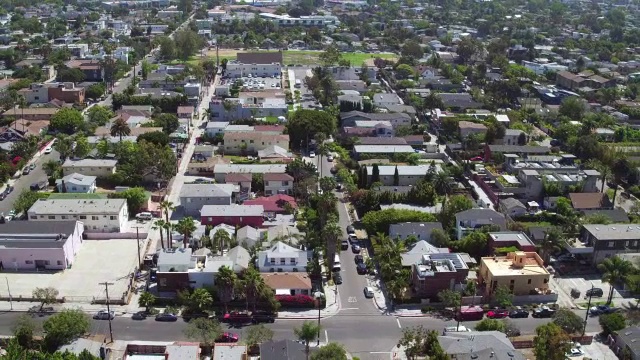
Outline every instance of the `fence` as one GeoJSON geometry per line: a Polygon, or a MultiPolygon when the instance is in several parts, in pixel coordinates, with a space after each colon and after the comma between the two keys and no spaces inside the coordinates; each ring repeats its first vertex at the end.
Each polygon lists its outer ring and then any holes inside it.
{"type": "Polygon", "coordinates": [[[85,240],[101,240],[124,239],[135,239],[137,238],[142,239],[146,239],[148,235],[147,233],[140,233],[138,234],[129,232],[127,233],[89,233],[85,232],[84,235],[85,240]]]}

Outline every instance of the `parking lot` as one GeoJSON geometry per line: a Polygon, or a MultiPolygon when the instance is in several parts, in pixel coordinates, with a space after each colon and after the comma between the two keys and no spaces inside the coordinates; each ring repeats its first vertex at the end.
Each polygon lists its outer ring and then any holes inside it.
{"type": "Polygon", "coordinates": [[[297,68],[293,69],[289,69],[289,75],[293,74],[293,78],[290,79],[291,84],[295,84],[296,79],[301,81],[301,85],[293,90],[300,90],[301,99],[300,103],[303,109],[320,108],[321,107],[311,92],[304,83],[304,79],[311,73],[311,69],[307,68],[297,68]]]}
{"type": "MultiPolygon", "coordinates": [[[[63,271],[55,272],[12,273],[7,271],[3,272],[3,277],[6,277],[11,294],[14,299],[20,297],[31,297],[34,289],[38,288],[55,287],[59,292],[58,298],[65,297],[67,302],[73,302],[90,303],[94,298],[101,299],[105,298],[105,288],[100,282],[110,282],[109,293],[112,299],[120,298],[127,289],[130,276],[138,260],[136,240],[131,238],[125,240],[85,240],[80,249],[71,268],[63,271]]],[[[7,289],[1,285],[0,293],[5,297],[7,289]]],[[[140,247],[144,246],[143,240],[140,247]]]]}
{"type": "MultiPolygon", "coordinates": [[[[571,296],[571,289],[577,289],[580,293],[580,297],[573,300],[576,305],[582,303],[588,302],[588,297],[586,296],[586,292],[593,287],[603,289],[603,296],[599,298],[593,297],[591,302],[606,301],[610,288],[608,283],[603,283],[599,275],[595,274],[594,275],[582,276],[578,277],[556,276],[555,280],[558,284],[559,289],[555,289],[558,291],[563,291],[566,295],[571,296]]],[[[614,304],[618,299],[618,303],[624,297],[616,290],[614,288],[614,304]]]]}
{"type": "Polygon", "coordinates": [[[242,91],[252,91],[271,90],[282,89],[282,81],[280,77],[250,77],[246,77],[238,78],[225,78],[220,81],[221,85],[229,84],[233,84],[238,80],[242,80],[243,86],[242,91]]]}

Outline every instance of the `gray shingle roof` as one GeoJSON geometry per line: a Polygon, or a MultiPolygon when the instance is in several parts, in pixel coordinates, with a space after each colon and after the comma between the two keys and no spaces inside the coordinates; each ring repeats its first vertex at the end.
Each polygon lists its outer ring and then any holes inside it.
{"type": "MultiPolygon", "coordinates": [[[[260,345],[260,360],[303,360],[307,359],[304,345],[292,340],[283,340],[279,341],[271,341],[265,342],[260,345]]],[[[311,354],[316,349],[311,348],[311,354]]]]}
{"type": "Polygon", "coordinates": [[[231,197],[234,192],[239,192],[239,186],[232,184],[197,184],[184,184],[181,190],[180,194],[180,198],[212,197],[231,197]]]}
{"type": "Polygon", "coordinates": [[[66,176],[61,179],[56,180],[57,185],[63,181],[67,184],[72,184],[84,186],[89,186],[96,182],[96,176],[89,176],[76,173],[73,173],[66,176]]]}
{"type": "Polygon", "coordinates": [[[124,205],[126,207],[126,199],[43,199],[36,201],[32,207],[28,211],[29,214],[45,215],[50,214],[76,214],[80,215],[87,214],[118,214],[124,205]]]}
{"type": "Polygon", "coordinates": [[[117,163],[117,160],[101,159],[87,159],[75,160],[67,159],[62,166],[63,168],[68,167],[115,167],[117,163]]]}
{"type": "Polygon", "coordinates": [[[0,224],[0,249],[5,248],[63,248],[65,241],[60,241],[58,234],[65,234],[64,240],[75,231],[77,221],[13,221],[4,224],[0,224]]]}
{"type": "Polygon", "coordinates": [[[447,333],[447,335],[438,337],[441,346],[446,354],[452,355],[456,355],[456,359],[493,360],[525,360],[524,355],[515,349],[505,334],[497,331],[487,331],[483,332],[471,332],[447,333]]]}
{"type": "Polygon", "coordinates": [[[264,209],[262,205],[238,205],[235,204],[231,205],[204,205],[201,210],[201,216],[214,216],[218,217],[223,216],[262,216],[264,212],[264,209]]]}

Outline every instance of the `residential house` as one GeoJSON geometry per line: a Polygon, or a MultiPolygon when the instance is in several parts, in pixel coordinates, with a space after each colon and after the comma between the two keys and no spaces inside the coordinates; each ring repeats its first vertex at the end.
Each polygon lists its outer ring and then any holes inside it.
{"type": "Polygon", "coordinates": [[[634,325],[626,327],[609,335],[607,339],[607,342],[612,351],[617,355],[619,359],[640,360],[640,327],[634,325]]]}
{"type": "Polygon", "coordinates": [[[247,351],[248,349],[247,345],[240,345],[236,343],[216,343],[213,353],[213,360],[243,360],[248,359],[247,351]]]}
{"type": "MultiPolygon", "coordinates": [[[[430,172],[431,165],[379,165],[378,168],[379,179],[377,181],[386,186],[403,186],[416,185],[418,181],[423,179],[429,170],[430,172]],[[398,176],[396,184],[395,180],[396,169],[398,176]]],[[[366,166],[367,180],[370,185],[373,181],[373,173],[374,166],[366,166]]],[[[435,172],[441,172],[439,165],[435,165],[435,172]]]]}
{"type": "MultiPolygon", "coordinates": [[[[151,121],[151,119],[148,121],[141,121],[140,123],[136,123],[132,127],[130,124],[130,132],[129,136],[133,137],[137,139],[137,137],[143,134],[154,132],[162,132],[162,127],[153,127],[141,126],[135,127],[139,124],[147,123],[151,121]]],[[[110,127],[103,126],[96,128],[95,133],[95,137],[105,137],[112,138],[111,134],[110,127]]],[[[119,117],[125,118],[129,118],[131,121],[133,117],[121,116],[119,117]]],[[[119,142],[119,136],[115,136],[118,140],[119,142]]],[[[128,123],[130,122],[126,120],[128,123]]]]}
{"type": "Polygon", "coordinates": [[[358,137],[355,142],[360,145],[408,145],[408,144],[405,138],[395,137],[358,137]]]}
{"type": "Polygon", "coordinates": [[[291,273],[286,272],[284,273],[280,272],[272,273],[260,273],[266,286],[272,289],[276,295],[312,295],[312,285],[308,274],[304,271],[291,273]]]}
{"type": "Polygon", "coordinates": [[[477,102],[472,98],[470,94],[466,93],[437,93],[437,96],[442,100],[445,109],[450,109],[454,110],[463,111],[467,109],[478,108],[482,108],[482,103],[477,102]]]}
{"type": "Polygon", "coordinates": [[[408,251],[401,254],[401,263],[402,267],[408,268],[412,268],[414,264],[421,263],[424,255],[427,255],[439,253],[449,253],[449,248],[438,248],[424,240],[420,240],[415,244],[408,251]]]}
{"type": "Polygon", "coordinates": [[[396,240],[404,240],[410,236],[414,236],[419,240],[431,241],[431,233],[437,229],[443,231],[442,223],[438,222],[425,222],[421,223],[415,222],[405,222],[407,223],[391,224],[389,228],[389,238],[396,240]]]}
{"type": "Polygon", "coordinates": [[[510,340],[505,333],[497,331],[475,331],[471,332],[447,332],[437,338],[443,351],[449,358],[453,359],[494,360],[523,360],[527,359],[520,350],[516,350],[510,340]]]}
{"type": "Polygon", "coordinates": [[[507,145],[521,145],[520,143],[521,137],[524,133],[525,137],[524,135],[525,144],[527,142],[527,138],[525,133],[521,130],[517,129],[507,129],[506,128],[504,137],[502,139],[502,144],[507,145]]]}
{"type": "Polygon", "coordinates": [[[385,145],[381,146],[375,145],[354,145],[353,152],[356,158],[360,158],[363,154],[369,154],[369,156],[391,157],[398,154],[409,154],[416,153],[412,146],[406,145],[385,145]]]}
{"type": "Polygon", "coordinates": [[[49,101],[54,99],[62,101],[66,103],[79,104],[84,104],[85,98],[85,88],[81,87],[75,87],[74,83],[70,82],[63,83],[59,83],[55,86],[48,86],[48,97],[49,101]]]}
{"type": "Polygon", "coordinates": [[[18,93],[23,96],[27,104],[41,104],[49,102],[49,87],[44,84],[40,83],[33,83],[29,85],[29,87],[18,90],[18,93]]]}
{"type": "Polygon", "coordinates": [[[579,211],[590,210],[606,210],[613,209],[613,205],[606,194],[597,192],[593,193],[569,193],[568,196],[571,201],[572,205],[574,209],[579,211]]]}
{"type": "Polygon", "coordinates": [[[570,253],[587,257],[591,256],[592,264],[597,265],[605,259],[609,257],[628,252],[636,253],[640,252],[640,226],[633,224],[614,223],[612,224],[586,224],[582,226],[578,240],[567,242],[566,248],[570,253]]]}
{"type": "Polygon", "coordinates": [[[83,72],[86,81],[103,81],[104,71],[99,60],[85,60],[77,59],[66,62],[66,66],[69,68],[73,68],[78,69],[83,72]]]}
{"type": "Polygon", "coordinates": [[[492,154],[512,154],[526,157],[532,155],[544,155],[550,153],[550,147],[542,146],[533,146],[503,145],[485,145],[484,152],[484,162],[491,162],[492,158],[491,159],[492,154]]]}
{"type": "Polygon", "coordinates": [[[30,120],[18,119],[0,130],[0,142],[15,142],[24,140],[27,136],[41,136],[49,125],[49,121],[43,120],[30,120]]]}
{"type": "Polygon", "coordinates": [[[237,242],[246,248],[250,249],[257,245],[260,245],[262,238],[262,233],[257,229],[253,227],[249,226],[245,226],[237,230],[236,237],[237,242]]]}
{"type": "Polygon", "coordinates": [[[302,250],[288,245],[282,242],[278,241],[269,248],[269,249],[258,252],[257,266],[260,272],[266,273],[271,272],[285,273],[297,272],[306,273],[306,267],[311,255],[307,250],[302,250]]]}
{"type": "Polygon", "coordinates": [[[293,190],[294,179],[291,175],[284,173],[266,173],[263,175],[264,191],[265,195],[286,194],[292,194],[293,190]]]}
{"type": "Polygon", "coordinates": [[[57,113],[60,110],[57,108],[50,108],[46,107],[34,108],[17,108],[17,107],[5,111],[2,115],[3,118],[6,119],[10,117],[14,119],[37,120],[44,120],[49,121],[53,115],[57,113]]]}
{"type": "Polygon", "coordinates": [[[178,118],[183,119],[190,119],[193,117],[194,113],[194,107],[192,106],[179,106],[177,109],[177,114],[178,118]]]}
{"type": "Polygon", "coordinates": [[[285,173],[286,169],[286,164],[216,164],[213,169],[213,171],[216,182],[223,182],[227,174],[234,173],[261,174],[273,174],[271,173],[280,174],[285,173]]]}
{"type": "Polygon", "coordinates": [[[574,90],[579,88],[583,86],[583,82],[587,80],[581,76],[572,73],[567,71],[561,71],[556,73],[556,85],[557,85],[570,90],[574,90]]]}
{"type": "Polygon", "coordinates": [[[264,60],[259,63],[241,63],[237,61],[228,61],[226,68],[225,75],[231,78],[238,78],[245,77],[249,75],[259,77],[270,77],[274,76],[281,77],[282,65],[279,63],[263,63],[264,60]]]}
{"type": "Polygon", "coordinates": [[[204,205],[200,211],[201,223],[205,225],[212,225],[214,226],[223,223],[235,226],[246,226],[261,227],[263,224],[264,208],[260,205],[239,205],[233,204],[231,205],[204,205]]]}
{"type": "Polygon", "coordinates": [[[505,214],[513,218],[525,215],[527,211],[526,207],[521,201],[516,199],[512,197],[508,197],[508,198],[500,200],[498,206],[500,211],[505,214]]]}
{"type": "Polygon", "coordinates": [[[258,151],[258,157],[260,161],[266,161],[288,163],[295,159],[295,155],[286,149],[276,145],[272,145],[264,149],[258,151]]]}
{"type": "Polygon", "coordinates": [[[546,269],[540,256],[534,252],[517,251],[509,253],[505,256],[482,257],[478,276],[479,282],[484,288],[484,294],[488,296],[492,295],[499,286],[503,286],[510,290],[515,296],[537,294],[545,294],[549,293],[549,284],[550,274],[546,269]]]}
{"type": "Polygon", "coordinates": [[[224,133],[226,128],[229,126],[229,122],[219,121],[211,121],[206,123],[205,133],[210,137],[214,137],[218,134],[222,134],[224,133]]]}
{"type": "Polygon", "coordinates": [[[56,180],[56,185],[58,192],[63,193],[94,193],[97,187],[96,184],[96,176],[89,176],[76,173],[72,173],[60,179],[56,180]]]}
{"type": "Polygon", "coordinates": [[[475,208],[460,212],[455,215],[456,219],[456,235],[457,239],[461,239],[467,234],[485,226],[495,225],[499,227],[501,231],[506,231],[507,229],[505,217],[504,215],[494,210],[485,208],[475,208]]]}
{"type": "Polygon", "coordinates": [[[240,187],[240,191],[239,192],[243,193],[247,193],[251,192],[252,175],[249,173],[230,173],[225,175],[224,180],[224,184],[232,184],[236,185],[240,187]]]}
{"type": "MultiPolygon", "coordinates": [[[[279,341],[271,340],[260,344],[260,360],[306,360],[308,358],[305,345],[297,341],[288,339],[279,341]]],[[[312,347],[310,349],[311,355],[317,349],[312,347]]]]}
{"type": "Polygon", "coordinates": [[[224,132],[224,152],[227,154],[238,154],[242,153],[247,154],[257,154],[259,151],[267,149],[274,145],[284,149],[289,149],[289,135],[280,134],[278,135],[260,132],[246,132],[224,132]]]}
{"type": "Polygon", "coordinates": [[[211,100],[209,106],[211,118],[217,121],[230,121],[235,119],[239,119],[263,117],[275,117],[286,116],[288,112],[288,108],[285,97],[269,96],[271,97],[259,97],[229,98],[225,99],[215,98],[211,100]]]}
{"type": "Polygon", "coordinates": [[[100,177],[107,177],[115,173],[116,170],[117,160],[103,159],[86,159],[76,160],[68,159],[62,164],[63,175],[66,176],[73,173],[78,173],[84,175],[100,177]]]}
{"type": "Polygon", "coordinates": [[[75,257],[82,245],[83,241],[84,226],[83,222],[70,220],[66,221],[32,222],[28,221],[13,221],[5,223],[0,226],[0,262],[4,269],[13,271],[64,270],[70,268],[75,261],[75,257]]]}
{"type": "MultiPolygon", "coordinates": [[[[123,360],[157,359],[172,360],[197,360],[201,358],[201,351],[199,343],[181,342],[170,343],[166,345],[159,345],[158,343],[138,342],[134,342],[132,343],[128,343],[122,352],[124,356],[123,360]]],[[[127,3],[116,3],[118,6],[127,5],[127,3]]],[[[142,1],[137,1],[132,4],[146,3],[142,1]]],[[[237,346],[241,345],[233,344],[237,346]]],[[[111,3],[103,3],[107,4],[111,3]]]]}
{"type": "Polygon", "coordinates": [[[352,111],[340,113],[341,126],[346,127],[355,127],[357,121],[364,121],[387,122],[394,128],[401,126],[410,126],[412,122],[411,116],[405,113],[400,112],[394,113],[366,113],[358,111],[352,111]]]}
{"type": "Polygon", "coordinates": [[[127,232],[129,215],[126,199],[40,199],[34,203],[27,212],[28,218],[30,222],[49,221],[55,221],[74,220],[81,221],[88,232],[127,232]]]}
{"type": "Polygon", "coordinates": [[[493,232],[489,233],[489,248],[493,251],[498,248],[502,248],[515,247],[520,251],[529,252],[533,252],[537,251],[536,245],[534,243],[526,234],[522,232],[512,231],[505,231],[503,232],[493,232]]]}
{"type": "Polygon", "coordinates": [[[200,215],[200,211],[204,205],[229,205],[235,202],[234,194],[240,192],[240,187],[233,184],[203,184],[194,183],[183,185],[180,192],[180,204],[182,207],[185,215],[198,217],[200,215]]]}
{"type": "Polygon", "coordinates": [[[410,279],[413,296],[421,298],[427,298],[436,301],[438,293],[444,290],[454,290],[455,284],[459,284],[465,281],[469,273],[469,269],[467,265],[460,255],[456,253],[435,253],[431,254],[424,254],[418,263],[413,264],[410,279]]]}
{"type": "Polygon", "coordinates": [[[372,99],[374,106],[382,108],[387,108],[386,107],[395,105],[399,105],[404,104],[397,94],[393,93],[375,93],[372,99]]]}
{"type": "Polygon", "coordinates": [[[464,139],[472,135],[478,135],[478,136],[486,134],[487,128],[485,125],[468,121],[458,121],[460,136],[463,140],[464,139]]]}
{"type": "Polygon", "coordinates": [[[292,196],[281,194],[277,194],[266,197],[260,197],[255,199],[247,200],[242,203],[245,205],[259,205],[263,206],[264,210],[264,214],[269,217],[278,214],[282,214],[287,213],[287,208],[285,204],[289,204],[290,208],[293,210],[297,209],[297,204],[295,200],[292,196]]]}

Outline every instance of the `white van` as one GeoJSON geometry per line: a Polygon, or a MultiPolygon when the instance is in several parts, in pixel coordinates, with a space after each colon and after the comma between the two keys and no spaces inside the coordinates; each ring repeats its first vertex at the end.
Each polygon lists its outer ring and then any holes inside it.
{"type": "Polygon", "coordinates": [[[150,220],[154,217],[153,216],[150,212],[141,212],[136,215],[136,219],[141,221],[150,220]]]}
{"type": "Polygon", "coordinates": [[[462,325],[460,326],[453,326],[445,327],[444,332],[471,332],[471,330],[462,325]]]}
{"type": "Polygon", "coordinates": [[[335,254],[334,261],[333,265],[332,272],[337,272],[341,271],[341,266],[340,259],[338,254],[335,254]]]}

